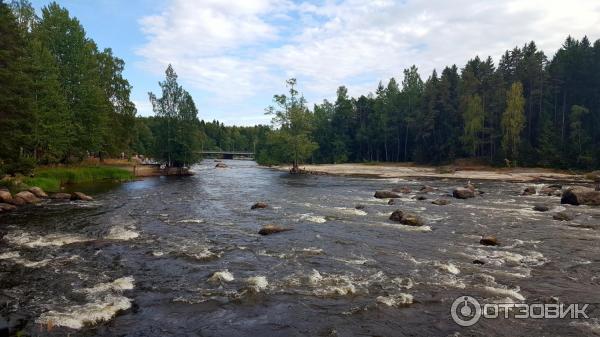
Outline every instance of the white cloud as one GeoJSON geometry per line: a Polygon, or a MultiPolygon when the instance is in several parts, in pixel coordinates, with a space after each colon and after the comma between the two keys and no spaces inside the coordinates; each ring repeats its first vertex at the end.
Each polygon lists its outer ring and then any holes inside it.
{"type": "Polygon", "coordinates": [[[533,40],[550,56],[570,34],[577,38],[587,35],[591,38],[600,38],[600,4],[597,0],[563,1],[548,0],[470,1],[427,1],[357,0],[293,3],[286,0],[195,1],[173,0],[164,12],[141,19],[140,24],[149,41],[137,51],[145,59],[144,65],[154,71],[172,63],[185,84],[192,86],[191,90],[212,98],[198,104],[201,111],[214,110],[226,115],[228,105],[238,106],[244,102],[252,102],[242,110],[247,114],[256,111],[253,116],[241,115],[240,109],[230,110],[230,116],[214,116],[221,118],[262,119],[262,109],[269,104],[272,93],[282,92],[285,78],[295,75],[310,101],[333,97],[337,86],[347,84],[351,94],[362,94],[367,86],[374,90],[378,80],[401,76],[403,69],[415,63],[421,70],[421,75],[426,78],[431,70],[455,63],[460,66],[476,55],[498,57],[506,50],[533,40]]]}

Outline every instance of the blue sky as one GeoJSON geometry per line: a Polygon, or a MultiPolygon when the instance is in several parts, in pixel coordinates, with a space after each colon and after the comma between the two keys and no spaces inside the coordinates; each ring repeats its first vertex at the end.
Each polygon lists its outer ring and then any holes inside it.
{"type": "MultiPolygon", "coordinates": [[[[600,3],[596,0],[581,0],[569,2],[555,0],[455,1],[332,0],[310,1],[274,0],[62,0],[56,1],[81,21],[89,36],[102,48],[109,47],[126,62],[125,75],[133,86],[132,98],[140,115],[152,115],[147,91],[159,92],[157,82],[161,80],[167,64],[172,63],[182,84],[194,97],[201,118],[207,120],[218,119],[229,125],[250,125],[270,121],[262,112],[271,102],[273,94],[285,91],[284,82],[289,76],[298,78],[299,87],[310,103],[334,98],[338,85],[346,85],[351,95],[367,94],[375,89],[379,81],[395,77],[400,81],[403,69],[416,64],[424,80],[433,69],[453,64],[460,66],[476,55],[497,59],[506,50],[533,40],[550,56],[569,34],[579,38],[586,34],[592,39],[600,38],[600,3]]],[[[49,2],[36,0],[32,4],[38,9],[49,2]]]]}

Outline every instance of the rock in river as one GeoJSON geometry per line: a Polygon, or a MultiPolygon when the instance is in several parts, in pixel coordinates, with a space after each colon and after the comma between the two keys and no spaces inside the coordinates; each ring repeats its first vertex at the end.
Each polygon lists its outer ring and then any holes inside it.
{"type": "Polygon", "coordinates": [[[12,211],[16,209],[16,206],[10,204],[4,203],[0,203],[0,213],[5,212],[12,211]]]}
{"type": "Polygon", "coordinates": [[[402,224],[410,226],[423,226],[424,224],[423,220],[421,218],[414,214],[410,213],[404,213],[403,211],[399,210],[395,210],[390,216],[390,220],[402,223],[402,224]]]}
{"type": "Polygon", "coordinates": [[[435,191],[435,189],[434,188],[430,186],[425,185],[424,186],[423,185],[419,191],[419,192],[423,193],[427,193],[435,191]]]}
{"type": "Polygon", "coordinates": [[[445,199],[437,199],[433,201],[432,200],[432,204],[439,205],[447,205],[451,202],[449,200],[445,199]]]}
{"type": "Polygon", "coordinates": [[[583,205],[600,206],[600,191],[596,191],[592,188],[580,187],[574,187],[570,188],[563,192],[561,200],[561,204],[583,205]]]}
{"type": "Polygon", "coordinates": [[[41,188],[37,187],[32,187],[29,189],[29,193],[30,192],[36,196],[36,197],[41,198],[48,198],[48,196],[41,188]]]}
{"type": "Polygon", "coordinates": [[[389,199],[388,204],[389,205],[394,205],[396,204],[396,200],[398,199],[389,199]]]}
{"type": "Polygon", "coordinates": [[[81,192],[74,192],[71,196],[71,200],[76,200],[89,201],[93,200],[93,198],[81,192]]]}
{"type": "Polygon", "coordinates": [[[36,203],[40,202],[40,199],[38,198],[32,193],[28,191],[24,191],[17,193],[14,198],[15,199],[21,199],[25,201],[25,203],[33,204],[36,203]]]}
{"type": "Polygon", "coordinates": [[[261,235],[268,235],[283,232],[293,230],[290,228],[283,228],[276,225],[270,224],[264,226],[260,229],[258,233],[261,235]]]}
{"type": "Polygon", "coordinates": [[[258,202],[254,204],[251,207],[252,210],[257,209],[263,209],[268,207],[268,204],[267,204],[263,202],[258,202]]]}
{"type": "Polygon", "coordinates": [[[470,189],[466,188],[459,188],[461,187],[454,189],[453,194],[454,197],[460,199],[464,199],[473,198],[475,195],[474,191],[470,189]]]}
{"type": "Polygon", "coordinates": [[[399,198],[400,196],[400,195],[394,192],[388,191],[376,191],[374,195],[375,198],[383,199],[386,198],[399,198]]]}
{"type": "Polygon", "coordinates": [[[522,191],[522,195],[532,195],[536,194],[536,190],[534,186],[530,186],[526,188],[525,188],[523,192],[522,191]]]}
{"type": "Polygon", "coordinates": [[[9,203],[11,202],[13,198],[11,194],[8,190],[0,190],[0,202],[5,203],[9,203]]]}
{"type": "Polygon", "coordinates": [[[392,189],[392,192],[407,194],[411,193],[411,189],[407,187],[396,187],[392,189]]]}
{"type": "Polygon", "coordinates": [[[494,236],[493,236],[486,235],[482,237],[480,241],[480,244],[487,246],[497,246],[498,244],[497,238],[494,236]]]}
{"type": "Polygon", "coordinates": [[[541,204],[536,204],[535,206],[534,204],[533,210],[540,212],[545,212],[549,210],[549,207],[547,205],[541,204]]]}
{"type": "Polygon", "coordinates": [[[70,200],[72,196],[68,193],[55,193],[50,196],[51,199],[64,200],[70,200]]]}
{"type": "Polygon", "coordinates": [[[564,212],[559,212],[553,215],[553,219],[559,221],[570,221],[574,218],[573,217],[571,214],[564,212]]]}
{"type": "Polygon", "coordinates": [[[220,162],[216,164],[215,167],[218,168],[225,168],[229,167],[224,163],[220,162]]]}

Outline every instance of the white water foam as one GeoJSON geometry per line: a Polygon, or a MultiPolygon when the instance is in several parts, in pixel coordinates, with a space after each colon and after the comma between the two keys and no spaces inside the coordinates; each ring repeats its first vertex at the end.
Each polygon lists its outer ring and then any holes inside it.
{"type": "Polygon", "coordinates": [[[124,277],[117,279],[112,282],[98,284],[90,288],[85,288],[80,291],[90,294],[94,294],[112,291],[117,291],[130,290],[134,288],[134,279],[131,275],[127,277],[124,277]]]}
{"type": "Polygon", "coordinates": [[[340,207],[335,207],[334,209],[339,212],[342,213],[351,215],[366,216],[368,213],[366,211],[354,208],[340,207]]]}
{"type": "Polygon", "coordinates": [[[80,329],[86,324],[94,324],[98,322],[110,320],[116,313],[122,310],[128,310],[131,306],[131,300],[123,296],[108,295],[93,302],[82,305],[78,305],[67,308],[63,311],[49,311],[41,315],[36,321],[36,323],[48,326],[62,326],[74,329],[80,329]]]}
{"type": "Polygon", "coordinates": [[[10,243],[31,248],[54,246],[61,246],[75,243],[91,241],[91,239],[79,235],[67,234],[49,234],[41,236],[25,232],[15,232],[7,234],[4,238],[10,243]]]}
{"type": "Polygon", "coordinates": [[[234,280],[234,277],[232,273],[231,273],[227,270],[222,270],[224,271],[220,271],[213,273],[213,275],[207,280],[212,283],[217,283],[230,282],[234,280]]]}
{"type": "Polygon", "coordinates": [[[249,288],[256,292],[264,291],[268,286],[269,284],[266,277],[264,276],[253,276],[255,277],[250,277],[246,279],[246,282],[249,288]]]}
{"type": "Polygon", "coordinates": [[[108,233],[105,237],[106,239],[111,240],[118,240],[125,241],[137,238],[140,234],[134,230],[128,229],[123,226],[115,226],[110,228],[108,233]]]}
{"type": "Polygon", "coordinates": [[[204,220],[202,219],[185,219],[177,221],[179,223],[192,223],[199,224],[204,223],[204,220]]]}
{"type": "Polygon", "coordinates": [[[391,307],[392,306],[397,306],[401,305],[412,304],[413,302],[413,295],[404,293],[400,293],[398,294],[386,296],[378,296],[376,299],[377,302],[384,304],[391,307]]]}
{"type": "Polygon", "coordinates": [[[327,221],[325,217],[323,216],[318,216],[310,214],[301,214],[300,219],[302,221],[308,221],[316,223],[324,223],[327,221]]]}

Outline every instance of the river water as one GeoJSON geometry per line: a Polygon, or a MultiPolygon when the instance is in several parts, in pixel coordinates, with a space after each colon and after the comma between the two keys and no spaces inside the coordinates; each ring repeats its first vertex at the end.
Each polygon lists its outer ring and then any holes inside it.
{"type": "Polygon", "coordinates": [[[560,197],[519,195],[526,184],[495,182],[474,182],[485,194],[474,199],[460,200],[446,196],[454,187],[464,185],[465,181],[447,180],[376,179],[323,176],[295,176],[259,167],[250,161],[226,161],[230,168],[217,170],[210,159],[195,167],[196,176],[176,178],[150,178],[118,185],[95,186],[93,202],[46,202],[0,216],[0,291],[2,322],[12,330],[37,335],[110,336],[550,336],[576,336],[600,334],[598,315],[587,320],[483,319],[467,329],[456,325],[449,314],[453,300],[462,295],[470,295],[483,302],[517,303],[528,302],[600,303],[600,208],[560,205],[560,197]],[[422,200],[414,200],[415,193],[405,195],[395,207],[372,197],[375,190],[406,186],[416,190],[424,184],[437,188],[422,200]],[[428,224],[423,227],[410,227],[388,221],[389,214],[396,208],[419,214],[428,224]],[[263,224],[277,224],[294,230],[263,237],[256,234],[263,224]],[[579,214],[571,223],[552,220],[553,213],[565,209],[579,214]],[[479,239],[483,233],[497,236],[502,245],[495,247],[480,246],[479,239]],[[532,211],[533,204],[543,202],[552,206],[549,212],[532,211]],[[448,206],[436,206],[430,200],[442,197],[452,199],[448,206]],[[268,209],[250,210],[250,206],[259,200],[269,203],[268,209]],[[363,210],[354,209],[357,204],[365,205],[363,210]]]}

